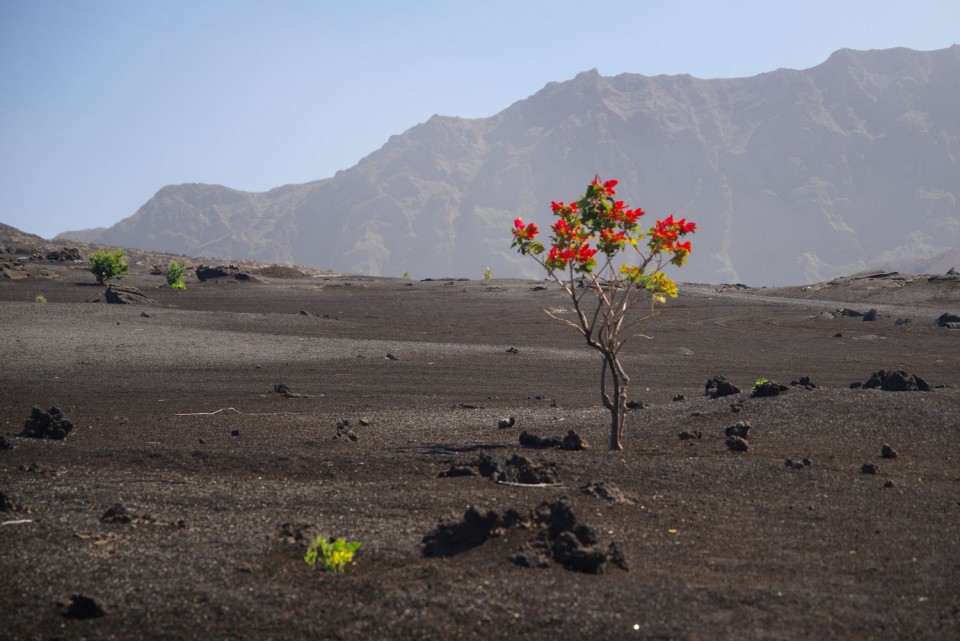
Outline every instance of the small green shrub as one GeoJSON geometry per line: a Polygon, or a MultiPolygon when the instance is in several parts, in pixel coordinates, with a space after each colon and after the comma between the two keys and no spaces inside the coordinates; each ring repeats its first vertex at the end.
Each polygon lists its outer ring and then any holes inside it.
{"type": "Polygon", "coordinates": [[[98,283],[102,285],[112,278],[120,278],[126,275],[129,269],[125,255],[125,250],[121,249],[103,250],[94,252],[89,259],[88,266],[88,270],[94,274],[98,283]]]}
{"type": "Polygon", "coordinates": [[[342,538],[333,539],[320,534],[310,545],[305,553],[304,560],[311,568],[315,567],[319,560],[328,571],[336,573],[343,573],[347,564],[351,563],[356,552],[362,544],[357,541],[347,541],[342,538]]]}
{"type": "Polygon", "coordinates": [[[189,267],[187,263],[174,260],[171,260],[165,273],[167,282],[166,286],[175,290],[185,290],[186,286],[183,280],[184,275],[189,267]]]}
{"type": "Polygon", "coordinates": [[[46,298],[43,294],[37,294],[35,297],[35,302],[44,304],[48,302],[46,298]]]}
{"type": "Polygon", "coordinates": [[[487,280],[491,280],[493,277],[493,273],[492,268],[488,267],[484,270],[484,279],[487,280]]]}

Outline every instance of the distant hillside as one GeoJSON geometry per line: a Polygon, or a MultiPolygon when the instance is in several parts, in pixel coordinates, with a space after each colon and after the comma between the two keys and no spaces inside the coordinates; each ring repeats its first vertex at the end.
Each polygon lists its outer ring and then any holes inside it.
{"type": "Polygon", "coordinates": [[[553,83],[491,118],[471,120],[437,116],[389,139],[383,147],[330,179],[253,194],[210,185],[166,186],[132,216],[105,230],[66,233],[62,237],[181,253],[296,263],[342,271],[392,275],[479,277],[490,266],[495,276],[538,276],[537,270],[510,251],[508,227],[517,214],[547,224],[550,201],[574,199],[595,173],[620,180],[623,199],[659,217],[674,212],[701,224],[684,280],[775,285],[820,281],[880,264],[931,257],[960,246],[960,45],[930,53],[908,50],[838,51],[820,66],[800,71],[781,69],[749,78],[704,80],[686,76],[601,75],[591,70],[563,83],[553,83]]]}

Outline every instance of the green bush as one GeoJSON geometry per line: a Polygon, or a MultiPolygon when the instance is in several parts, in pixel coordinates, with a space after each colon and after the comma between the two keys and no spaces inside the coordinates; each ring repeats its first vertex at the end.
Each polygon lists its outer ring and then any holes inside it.
{"type": "Polygon", "coordinates": [[[121,249],[103,250],[94,252],[89,259],[88,270],[94,274],[99,284],[105,284],[108,280],[125,276],[129,269],[125,255],[125,250],[121,249]]]}
{"type": "Polygon", "coordinates": [[[35,297],[35,302],[44,304],[48,302],[47,301],[46,297],[42,294],[37,294],[35,297]]]}
{"type": "Polygon", "coordinates": [[[177,290],[185,290],[186,286],[183,280],[184,275],[188,267],[187,263],[174,260],[171,260],[167,268],[166,273],[167,287],[177,290]]]}

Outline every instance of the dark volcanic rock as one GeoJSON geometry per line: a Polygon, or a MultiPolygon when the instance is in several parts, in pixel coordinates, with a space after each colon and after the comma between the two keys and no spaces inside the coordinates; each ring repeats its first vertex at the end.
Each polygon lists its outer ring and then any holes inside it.
{"type": "Polygon", "coordinates": [[[714,399],[722,397],[741,393],[741,389],[727,381],[723,376],[718,375],[709,379],[705,385],[705,395],[714,399]]]}
{"type": "Polygon", "coordinates": [[[112,284],[107,287],[105,294],[106,302],[114,304],[151,304],[155,302],[142,293],[137,287],[112,284]]]}
{"type": "Polygon", "coordinates": [[[36,438],[45,438],[61,440],[73,429],[72,423],[64,418],[63,414],[59,407],[55,406],[47,412],[43,412],[37,406],[32,409],[30,418],[26,421],[20,436],[36,438]]]}
{"type": "Polygon", "coordinates": [[[456,555],[478,546],[496,534],[496,531],[503,527],[504,522],[498,513],[491,511],[483,511],[471,506],[465,512],[462,520],[441,522],[436,528],[423,537],[423,555],[429,557],[446,557],[456,555]]]}
{"type": "Polygon", "coordinates": [[[782,385],[771,381],[766,381],[754,386],[752,392],[752,396],[757,398],[766,397],[771,397],[779,395],[780,393],[788,390],[787,386],[782,385]]]}
{"type": "Polygon", "coordinates": [[[65,617],[73,619],[90,619],[103,617],[106,613],[100,604],[99,604],[92,598],[78,594],[72,596],[69,604],[64,614],[65,617]]]}
{"type": "Polygon", "coordinates": [[[124,524],[128,524],[136,519],[136,515],[132,514],[126,507],[119,503],[109,507],[100,518],[100,523],[124,524]]]}
{"type": "Polygon", "coordinates": [[[884,391],[930,391],[930,386],[926,381],[918,376],[907,373],[901,370],[881,370],[872,374],[870,378],[860,386],[867,389],[880,389],[884,391]]]}
{"type": "Polygon", "coordinates": [[[51,251],[46,254],[45,259],[50,262],[68,262],[83,261],[82,256],[77,248],[64,248],[61,250],[51,251]]]}
{"type": "Polygon", "coordinates": [[[951,323],[960,322],[960,316],[953,314],[947,313],[943,313],[937,320],[937,325],[940,327],[947,327],[951,323]]]}
{"type": "Polygon", "coordinates": [[[725,442],[729,450],[733,452],[747,452],[749,449],[749,444],[747,440],[738,436],[733,435],[731,436],[727,436],[725,442]]]}
{"type": "Polygon", "coordinates": [[[515,454],[505,463],[496,481],[503,482],[529,484],[550,484],[560,482],[555,463],[536,464],[522,455],[515,454]]]}
{"type": "Polygon", "coordinates": [[[200,264],[194,269],[197,277],[201,282],[209,280],[228,279],[233,279],[239,281],[248,281],[253,280],[258,281],[262,280],[242,270],[239,266],[234,264],[228,265],[223,265],[209,266],[200,264]]]}
{"type": "Polygon", "coordinates": [[[749,421],[738,421],[735,425],[725,428],[725,436],[729,437],[734,436],[745,439],[747,438],[751,425],[749,421]]]}
{"type": "Polygon", "coordinates": [[[894,459],[898,457],[898,452],[892,447],[888,444],[884,443],[881,448],[881,457],[885,459],[894,459]]]}

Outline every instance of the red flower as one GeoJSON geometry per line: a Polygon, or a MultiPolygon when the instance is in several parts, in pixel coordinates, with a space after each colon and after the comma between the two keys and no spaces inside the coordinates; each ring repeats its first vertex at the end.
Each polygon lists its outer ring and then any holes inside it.
{"type": "Polygon", "coordinates": [[[539,230],[536,224],[531,222],[525,226],[521,217],[514,220],[514,228],[512,231],[513,235],[520,240],[533,240],[539,232],[539,230]]]}

